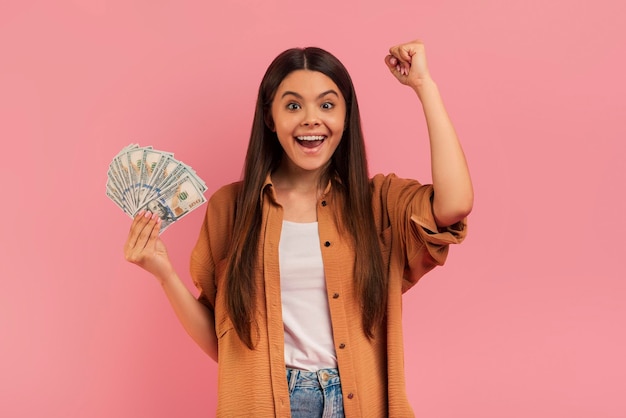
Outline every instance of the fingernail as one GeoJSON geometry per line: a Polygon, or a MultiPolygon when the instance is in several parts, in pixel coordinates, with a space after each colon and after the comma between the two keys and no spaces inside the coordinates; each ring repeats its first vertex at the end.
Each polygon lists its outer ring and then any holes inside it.
{"type": "Polygon", "coordinates": [[[141,216],[145,213],[145,211],[143,208],[142,211],[141,209],[137,215],[138,216],[140,217],[141,216]]]}
{"type": "Polygon", "coordinates": [[[147,218],[150,218],[152,214],[150,213],[152,212],[146,211],[144,216],[147,218]]]}
{"type": "Polygon", "coordinates": [[[399,64],[397,65],[396,66],[396,70],[399,72],[401,72],[401,68],[399,64]]]}
{"type": "Polygon", "coordinates": [[[153,214],[152,215],[151,219],[154,220],[158,218],[159,218],[157,214],[155,213],[153,214]]]}

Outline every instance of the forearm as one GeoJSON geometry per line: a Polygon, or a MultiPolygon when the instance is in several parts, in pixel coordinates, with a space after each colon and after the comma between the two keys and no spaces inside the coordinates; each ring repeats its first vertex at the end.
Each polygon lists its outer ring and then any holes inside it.
{"type": "Polygon", "coordinates": [[[214,315],[212,311],[196,299],[173,270],[167,277],[158,279],[176,315],[186,331],[200,347],[205,352],[216,361],[218,360],[217,343],[217,339],[215,329],[214,315]]]}
{"type": "Polygon", "coordinates": [[[428,130],[430,143],[432,179],[434,192],[433,210],[438,226],[442,227],[454,224],[468,215],[471,211],[473,203],[473,188],[465,156],[453,125],[446,110],[437,86],[433,80],[428,78],[414,88],[422,104],[428,130]]]}

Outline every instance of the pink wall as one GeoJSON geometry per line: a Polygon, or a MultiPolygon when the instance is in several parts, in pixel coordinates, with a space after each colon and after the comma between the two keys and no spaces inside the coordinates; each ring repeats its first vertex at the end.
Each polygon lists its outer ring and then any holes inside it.
{"type": "MultiPolygon", "coordinates": [[[[215,406],[216,367],[180,329],[156,281],[122,259],[122,247],[130,221],[104,195],[107,165],[118,150],[132,141],[175,152],[207,181],[210,191],[239,177],[258,83],[270,59],[289,46],[319,45],[334,52],[351,71],[359,94],[373,172],[392,172],[429,181],[426,133],[416,98],[389,75],[382,61],[389,45],[419,37],[426,42],[432,73],[440,86],[465,147],[476,187],[476,202],[466,243],[452,249],[448,265],[429,274],[405,299],[406,346],[409,395],[418,417],[626,417],[624,382],[626,370],[625,166],[626,110],[624,2],[620,0],[525,2],[443,0],[426,2],[237,0],[220,2],[123,0],[5,1],[0,2],[0,136],[4,150],[0,185],[5,205],[0,222],[0,417],[211,417],[215,406]]],[[[166,232],[165,239],[179,272],[186,273],[189,254],[201,222],[200,209],[166,232]]]]}

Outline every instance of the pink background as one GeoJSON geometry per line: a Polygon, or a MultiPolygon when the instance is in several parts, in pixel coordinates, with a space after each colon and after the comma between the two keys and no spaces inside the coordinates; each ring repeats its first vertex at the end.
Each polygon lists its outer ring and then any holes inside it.
{"type": "MultiPolygon", "coordinates": [[[[216,365],[183,333],[156,281],[123,259],[122,248],[130,221],[104,194],[108,163],[122,147],[132,142],[170,151],[196,169],[209,185],[207,196],[222,184],[239,179],[258,84],[270,59],[287,47],[317,45],[334,52],[350,69],[359,95],[372,172],[391,172],[429,182],[428,147],[421,110],[415,96],[389,76],[382,60],[389,46],[418,37],[425,41],[432,74],[439,84],[466,151],[477,193],[467,242],[452,249],[448,264],[425,277],[405,298],[407,390],[418,417],[626,417],[626,366],[625,169],[626,155],[625,8],[623,0],[571,1],[331,1],[301,2],[282,0],[205,2],[152,0],[1,1],[0,6],[0,123],[3,215],[0,219],[0,417],[209,417],[215,409],[216,365]]],[[[189,255],[202,219],[204,206],[166,232],[164,238],[180,274],[187,274],[189,255]]]]}

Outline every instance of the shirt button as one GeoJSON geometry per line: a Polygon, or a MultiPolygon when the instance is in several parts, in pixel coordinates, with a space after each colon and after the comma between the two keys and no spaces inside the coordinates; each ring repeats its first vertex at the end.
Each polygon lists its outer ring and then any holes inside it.
{"type": "Polygon", "coordinates": [[[339,298],[339,294],[338,293],[334,293],[332,297],[335,299],[339,298]]]}
{"type": "Polygon", "coordinates": [[[344,349],[345,348],[345,344],[343,343],[342,342],[339,346],[340,349],[344,349]]]}
{"type": "Polygon", "coordinates": [[[327,202],[325,200],[321,202],[321,204],[323,207],[327,206],[327,202]]]}
{"type": "Polygon", "coordinates": [[[353,399],[354,396],[353,393],[350,393],[347,395],[348,399],[353,399]]]}
{"type": "Polygon", "coordinates": [[[325,247],[328,247],[332,244],[328,241],[326,241],[324,244],[325,247]]]}

